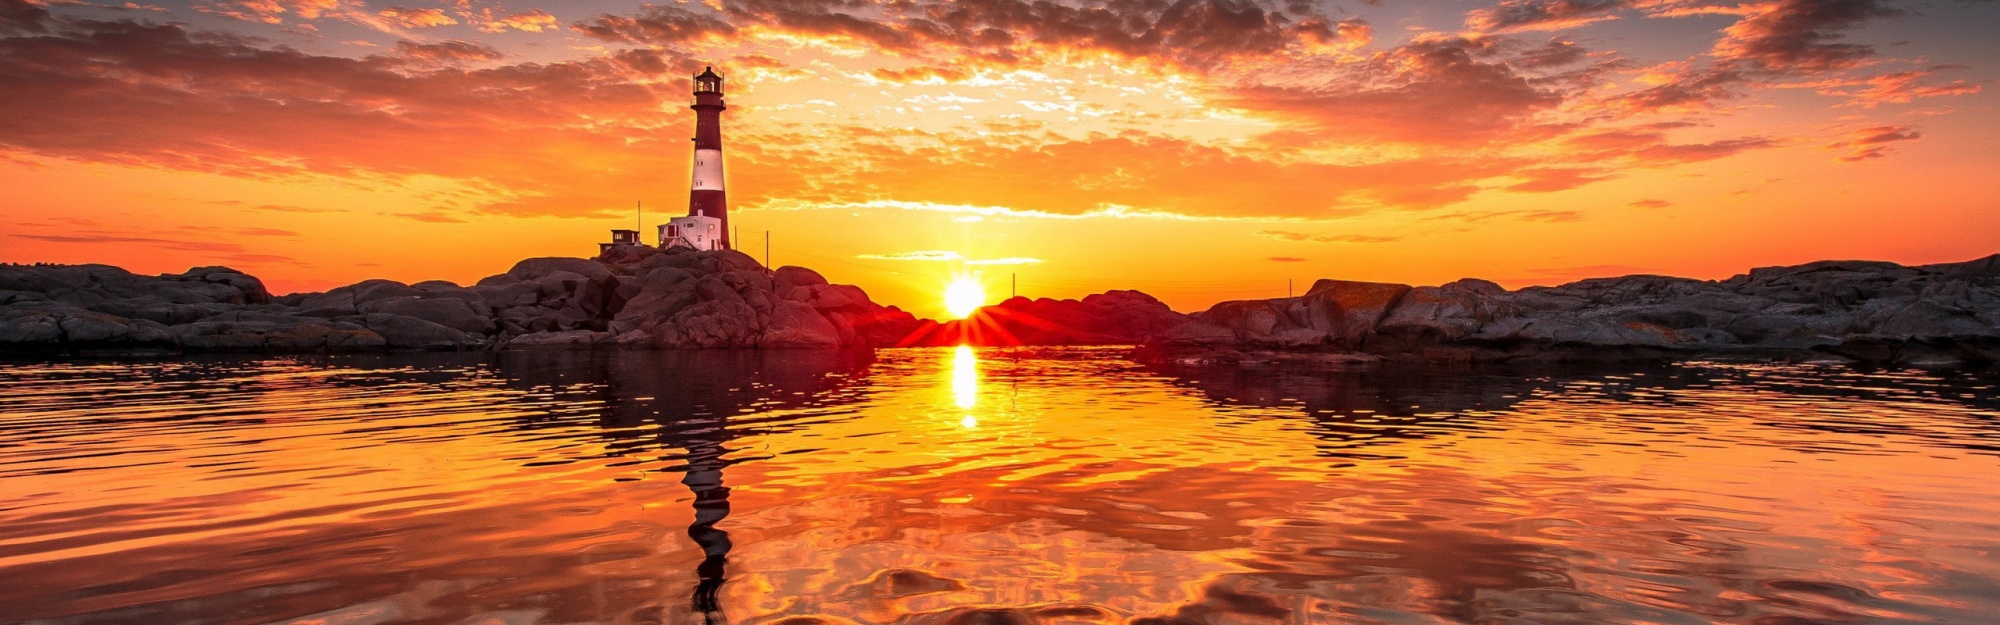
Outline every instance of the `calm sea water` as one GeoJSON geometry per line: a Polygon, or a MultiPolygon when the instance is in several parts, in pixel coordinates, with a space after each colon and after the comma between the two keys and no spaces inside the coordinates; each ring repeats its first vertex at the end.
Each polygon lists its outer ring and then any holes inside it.
{"type": "Polygon", "coordinates": [[[1112,350],[936,350],[853,353],[545,353],[0,364],[0,622],[198,624],[949,623],[956,625],[1362,623],[2000,623],[2000,395],[1991,376],[1786,365],[1691,364],[1624,369],[1325,372],[1142,368],[1112,350]]]}

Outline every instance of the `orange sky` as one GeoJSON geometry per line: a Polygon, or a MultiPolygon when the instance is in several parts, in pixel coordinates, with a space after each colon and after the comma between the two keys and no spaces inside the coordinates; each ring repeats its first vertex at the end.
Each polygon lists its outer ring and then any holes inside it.
{"type": "Polygon", "coordinates": [[[1837,257],[1944,263],[2000,252],[2000,66],[2000,3],[1947,0],[1543,0],[1284,2],[1249,0],[904,1],[746,0],[641,4],[227,0],[125,5],[0,1],[0,262],[104,262],[152,273],[220,263],[262,276],[274,291],[318,290],[367,278],[476,280],[531,255],[587,255],[644,200],[647,228],[685,210],[691,128],[687,74],[711,63],[728,77],[724,127],[731,203],[743,250],[760,257],[768,229],[773,263],[806,265],[925,316],[942,316],[938,292],[949,274],[977,273],[997,297],[1017,272],[1023,295],[1071,297],[1112,288],[1140,288],[1185,311],[1226,299],[1279,296],[1320,276],[1433,284],[1473,275],[1516,286],[1639,272],[1721,278],[1751,267],[1837,257]]]}

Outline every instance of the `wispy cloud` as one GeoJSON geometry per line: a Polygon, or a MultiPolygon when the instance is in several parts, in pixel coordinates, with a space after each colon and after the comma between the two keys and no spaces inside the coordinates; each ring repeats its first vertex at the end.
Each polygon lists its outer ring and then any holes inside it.
{"type": "Polygon", "coordinates": [[[923,250],[888,254],[859,254],[857,258],[872,260],[919,262],[957,262],[966,265],[982,266],[991,265],[1015,265],[1036,264],[1044,262],[1040,259],[1027,257],[1011,257],[987,259],[968,258],[959,252],[943,250],[923,250]]]}
{"type": "Polygon", "coordinates": [[[1401,239],[1396,236],[1357,234],[1352,233],[1334,234],[1316,234],[1300,232],[1273,230],[1257,231],[1257,235],[1287,241],[1321,243],[1355,243],[1359,244],[1392,242],[1401,239]]]}
{"type": "Polygon", "coordinates": [[[958,252],[952,251],[914,251],[889,254],[865,254],[857,255],[857,258],[873,260],[906,261],[931,262],[960,261],[964,260],[964,256],[958,252]]]}

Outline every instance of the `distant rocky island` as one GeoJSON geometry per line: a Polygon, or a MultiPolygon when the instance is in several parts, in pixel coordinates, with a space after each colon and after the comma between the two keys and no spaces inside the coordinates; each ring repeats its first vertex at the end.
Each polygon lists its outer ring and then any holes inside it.
{"type": "Polygon", "coordinates": [[[376,279],[326,291],[273,297],[254,276],[218,266],[148,277],[104,265],[0,265],[0,353],[53,355],[165,355],[193,352],[323,352],[514,349],[765,349],[957,345],[1132,345],[1140,358],[1189,364],[1310,363],[1353,365],[1382,361],[1479,362],[1705,358],[1840,360],[1918,366],[1986,365],[2000,360],[2000,255],[1962,263],[1916,266],[1864,261],[1832,261],[1758,269],[1721,281],[1638,275],[1513,290],[1476,278],[1435,286],[1321,280],[1299,297],[1221,302],[1203,312],[1183,314],[1138,291],[1112,291],[1075,300],[1011,298],[964,319],[937,323],[876,302],[856,286],[834,284],[801,266],[767,269],[742,252],[617,246],[594,258],[535,258],[467,287],[438,280],[411,284],[376,279]]]}

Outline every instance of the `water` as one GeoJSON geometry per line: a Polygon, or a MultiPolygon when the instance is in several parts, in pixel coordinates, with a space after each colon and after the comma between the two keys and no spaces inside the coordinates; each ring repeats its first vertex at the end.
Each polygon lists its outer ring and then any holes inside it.
{"type": "Polygon", "coordinates": [[[199,624],[865,623],[1226,625],[1268,623],[1990,623],[2000,619],[2000,397],[1990,376],[1785,365],[1694,364],[1590,370],[1320,372],[1140,367],[1113,350],[939,350],[850,353],[523,353],[0,364],[0,622],[199,624]]]}

